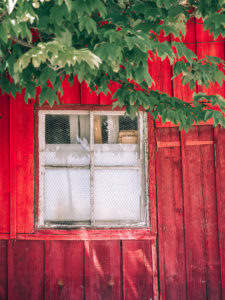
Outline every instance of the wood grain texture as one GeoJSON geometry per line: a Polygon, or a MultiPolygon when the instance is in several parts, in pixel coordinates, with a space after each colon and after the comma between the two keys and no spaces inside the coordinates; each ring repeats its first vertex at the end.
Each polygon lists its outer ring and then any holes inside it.
{"type": "Polygon", "coordinates": [[[217,200],[217,206],[218,224],[219,236],[220,258],[221,277],[222,285],[222,299],[225,299],[225,183],[225,131],[222,127],[217,127],[214,132],[215,142],[215,164],[216,178],[217,200]]]}
{"type": "Polygon", "coordinates": [[[9,232],[9,197],[10,193],[9,184],[9,97],[0,93],[0,159],[0,215],[0,233],[5,233],[9,232]]]}
{"type": "MultiPolygon", "coordinates": [[[[174,147],[172,148],[159,148],[156,153],[156,167],[157,189],[158,226],[158,257],[159,261],[160,291],[162,299],[186,299],[186,281],[185,258],[184,232],[183,215],[182,175],[181,162],[181,154],[180,147],[174,147]]],[[[164,128],[162,129],[157,129],[156,136],[156,140],[164,143],[167,142],[180,142],[179,132],[177,128],[164,128]]]]}
{"type": "Polygon", "coordinates": [[[40,241],[8,241],[8,261],[9,259],[8,268],[8,300],[22,300],[26,299],[33,300],[37,300],[44,299],[44,242],[40,241]]]}
{"type": "MultiPolygon", "coordinates": [[[[156,90],[167,93],[172,96],[172,85],[171,76],[172,72],[169,60],[166,58],[165,60],[161,61],[161,60],[156,54],[156,57],[150,53],[151,59],[153,60],[148,60],[149,73],[153,78],[155,82],[152,86],[151,89],[156,90]]],[[[171,37],[169,36],[165,37],[163,33],[163,32],[159,35],[158,39],[161,43],[162,42],[166,41],[170,43],[171,37]]]]}
{"type": "Polygon", "coordinates": [[[7,300],[7,279],[7,241],[0,241],[0,299],[3,300],[7,300]]]}
{"type": "MultiPolygon", "coordinates": [[[[197,21],[196,28],[196,49],[198,58],[204,58],[206,55],[218,57],[224,60],[225,56],[225,49],[224,42],[219,42],[224,39],[220,35],[217,39],[218,43],[216,42],[212,42],[210,41],[214,41],[213,35],[209,35],[208,31],[204,30],[202,24],[201,26],[202,21],[201,19],[197,21]],[[209,43],[206,42],[209,41],[209,43]]],[[[223,83],[222,87],[217,83],[214,84],[210,83],[209,88],[202,87],[198,86],[198,91],[201,92],[206,92],[209,94],[221,94],[224,98],[225,94],[225,83],[223,83]]],[[[221,64],[220,68],[224,73],[223,67],[221,64]]]]}
{"type": "Polygon", "coordinates": [[[120,267],[121,263],[120,248],[120,241],[86,241],[85,244],[85,298],[91,300],[118,300],[122,299],[121,292],[121,278],[120,267]]]}
{"type": "MultiPolygon", "coordinates": [[[[189,84],[185,84],[183,87],[181,76],[177,76],[179,77],[174,78],[172,82],[173,82],[173,92],[174,96],[184,101],[191,101],[192,99],[193,92],[196,92],[196,87],[191,90],[188,85],[189,84]]],[[[187,48],[188,48],[195,53],[196,53],[196,43],[195,45],[196,37],[196,28],[195,19],[191,19],[193,20],[187,22],[187,29],[186,27],[187,32],[185,37],[184,38],[183,42],[186,43],[187,48]]],[[[179,60],[184,60],[184,58],[183,58],[179,60]]]]}
{"type": "Polygon", "coordinates": [[[151,231],[152,235],[156,235],[157,231],[157,218],[156,203],[157,199],[156,192],[156,175],[155,154],[155,148],[156,150],[155,141],[155,135],[154,120],[153,118],[149,113],[148,118],[148,135],[149,143],[148,147],[149,152],[148,161],[148,172],[149,172],[148,176],[149,184],[149,198],[150,206],[149,204],[150,212],[149,210],[151,231]]]}
{"type": "Polygon", "coordinates": [[[15,236],[15,228],[18,233],[29,233],[33,232],[34,220],[33,216],[34,214],[34,108],[32,104],[26,104],[24,100],[24,94],[17,94],[15,98],[16,99],[10,98],[10,153],[11,157],[10,174],[10,178],[11,216],[11,234],[13,230],[15,236]]]}
{"type": "MultiPolygon", "coordinates": [[[[172,96],[173,92],[173,88],[171,79],[172,73],[172,69],[170,65],[169,59],[167,58],[162,61],[161,60],[156,54],[156,56],[149,52],[151,59],[148,60],[148,67],[149,73],[153,79],[154,80],[154,84],[152,85],[150,89],[153,90],[158,90],[171,96],[172,96]]],[[[157,37],[159,41],[162,42],[166,41],[170,43],[171,41],[171,37],[169,36],[165,37],[163,32],[157,37]]],[[[162,124],[161,119],[158,119],[155,121],[156,125],[161,124],[162,124]]]]}
{"type": "Polygon", "coordinates": [[[83,299],[84,295],[84,249],[83,242],[71,241],[46,241],[45,260],[45,299],[52,300],[64,299],[66,300],[83,299]]]}
{"type": "Polygon", "coordinates": [[[90,230],[84,229],[60,229],[62,230],[54,229],[38,230],[33,234],[17,234],[17,239],[32,240],[90,240],[146,240],[155,240],[156,236],[152,234],[150,228],[137,229],[136,228],[132,229],[100,229],[102,230],[96,229],[88,229],[90,230]]]}
{"type": "Polygon", "coordinates": [[[151,241],[122,241],[122,254],[123,268],[122,272],[123,276],[123,288],[124,300],[139,300],[154,299],[153,290],[153,280],[152,257],[152,250],[151,241]]]}
{"type": "Polygon", "coordinates": [[[187,134],[182,134],[182,156],[184,199],[185,238],[186,254],[187,283],[188,295],[189,299],[221,299],[221,284],[219,262],[218,234],[217,221],[215,181],[214,160],[214,150],[213,145],[184,146],[186,141],[191,140],[213,140],[213,129],[209,126],[195,127],[187,134]]]}
{"type": "Polygon", "coordinates": [[[99,104],[100,102],[99,96],[96,95],[96,93],[90,90],[85,82],[83,81],[81,84],[81,104],[99,104]]]}
{"type": "Polygon", "coordinates": [[[79,104],[80,102],[80,84],[77,78],[78,77],[74,77],[72,86],[68,80],[68,74],[65,79],[62,82],[63,91],[63,95],[60,98],[60,103],[63,104],[79,104]]]}

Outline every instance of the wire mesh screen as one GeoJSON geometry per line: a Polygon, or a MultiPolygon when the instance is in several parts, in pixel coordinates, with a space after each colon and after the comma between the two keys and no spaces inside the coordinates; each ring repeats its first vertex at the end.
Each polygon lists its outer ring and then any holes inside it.
{"type": "Polygon", "coordinates": [[[90,139],[90,122],[89,115],[46,115],[45,124],[45,136],[46,144],[76,144],[89,143],[90,139]]]}
{"type": "Polygon", "coordinates": [[[140,221],[140,203],[139,178],[139,174],[138,170],[111,170],[103,169],[95,171],[94,181],[95,191],[94,189],[95,201],[95,218],[96,222],[101,221],[112,221],[118,223],[118,224],[123,221],[140,221]]]}
{"type": "Polygon", "coordinates": [[[97,226],[106,224],[115,225],[138,223],[143,222],[145,205],[144,193],[145,189],[144,174],[144,151],[143,120],[138,117],[131,119],[123,115],[106,113],[70,114],[61,112],[63,114],[47,114],[39,130],[44,130],[44,142],[44,148],[43,155],[40,155],[40,190],[43,196],[43,202],[40,206],[45,226],[91,225],[97,226]]]}

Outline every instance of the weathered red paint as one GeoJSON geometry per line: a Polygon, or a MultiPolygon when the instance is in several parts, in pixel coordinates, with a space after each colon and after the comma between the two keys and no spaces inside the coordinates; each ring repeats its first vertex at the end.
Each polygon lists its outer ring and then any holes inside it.
{"type": "Polygon", "coordinates": [[[225,191],[225,183],[224,185],[225,179],[225,130],[219,127],[214,129],[215,149],[215,163],[216,181],[217,203],[217,211],[218,225],[219,241],[220,255],[220,259],[219,263],[221,270],[222,292],[223,299],[225,299],[225,220],[225,203],[224,199],[225,191]]]}
{"type": "Polygon", "coordinates": [[[99,96],[96,95],[96,93],[90,90],[85,82],[83,81],[81,84],[81,104],[92,104],[94,105],[99,104],[100,101],[99,96]]]}
{"type": "Polygon", "coordinates": [[[100,94],[100,104],[103,105],[110,105],[116,100],[112,100],[112,96],[115,91],[119,88],[119,84],[115,82],[111,82],[111,84],[109,88],[110,92],[106,93],[108,94],[106,96],[102,91],[100,94]]]}
{"type": "MultiPolygon", "coordinates": [[[[160,272],[160,290],[162,299],[185,299],[186,295],[185,255],[184,234],[183,216],[182,187],[181,151],[177,144],[172,147],[162,147],[157,149],[156,156],[157,195],[158,221],[159,264],[160,272]]],[[[177,128],[162,128],[157,129],[156,138],[157,142],[165,143],[171,142],[175,144],[180,142],[179,132],[177,128]]]]}
{"type": "Polygon", "coordinates": [[[0,106],[0,155],[1,159],[0,168],[0,199],[2,199],[0,207],[0,220],[1,218],[0,227],[0,233],[5,233],[9,232],[9,201],[10,197],[9,178],[9,143],[9,137],[10,139],[9,132],[9,97],[5,95],[3,96],[0,92],[0,99],[1,97],[0,106]]]}
{"type": "MultiPolygon", "coordinates": [[[[173,81],[173,88],[174,96],[179,98],[185,101],[189,101],[192,100],[192,96],[195,91],[196,93],[196,87],[195,87],[191,90],[187,84],[186,84],[183,86],[181,78],[181,76],[177,76],[173,81]]],[[[196,32],[195,19],[190,19],[192,20],[188,21],[186,31],[187,29],[187,33],[183,41],[189,49],[195,53],[196,53],[196,43],[195,45],[196,37],[196,32]]]]}
{"type": "MultiPolygon", "coordinates": [[[[63,109],[112,110],[111,94],[97,96],[88,89],[85,83],[79,84],[75,77],[72,88],[66,78],[63,82],[64,93],[60,100],[61,105],[50,108],[46,103],[40,108],[35,104],[25,105],[23,95],[17,94],[15,98],[10,97],[10,105],[7,96],[1,96],[0,107],[0,155],[2,159],[0,166],[0,299],[38,299],[116,299],[175,299],[225,299],[225,207],[224,203],[225,185],[225,130],[208,125],[196,127],[187,134],[178,131],[175,125],[156,123],[149,116],[149,162],[150,228],[135,229],[47,230],[36,230],[34,224],[34,217],[37,213],[38,193],[38,177],[34,185],[34,171],[37,172],[38,161],[33,161],[38,149],[37,140],[33,140],[37,133],[37,111],[45,109],[63,109]],[[36,194],[34,200],[34,186],[36,194]]],[[[161,63],[158,58],[149,64],[149,68],[156,81],[152,88],[189,100],[193,91],[182,85],[180,79],[170,80],[172,70],[167,59],[161,63]]],[[[204,43],[213,39],[193,20],[188,25],[188,33],[184,40],[191,49],[197,51],[198,56],[213,55],[224,58],[224,43],[204,43]]],[[[225,86],[211,85],[208,92],[225,95],[225,86]]],[[[112,84],[112,89],[117,90],[116,84],[112,84]]],[[[162,35],[160,40],[166,40],[162,35]]]]}
{"type": "Polygon", "coordinates": [[[45,268],[44,259],[44,241],[8,241],[8,300],[15,300],[28,299],[37,300],[44,299],[44,266],[45,268]]]}
{"type": "Polygon", "coordinates": [[[153,284],[152,254],[151,241],[123,241],[122,244],[123,273],[123,282],[124,286],[123,290],[124,294],[124,300],[137,300],[154,299],[153,284]]]}
{"type": "Polygon", "coordinates": [[[0,241],[0,271],[1,269],[0,276],[0,299],[2,300],[6,300],[7,298],[7,281],[8,283],[7,274],[7,241],[0,241]]]}
{"type": "Polygon", "coordinates": [[[121,291],[121,284],[120,267],[121,263],[120,248],[120,241],[86,241],[85,244],[85,293],[86,299],[90,299],[95,300],[101,299],[102,300],[107,299],[111,300],[115,299],[122,300],[121,291]]]}
{"type": "Polygon", "coordinates": [[[81,96],[80,95],[81,91],[80,90],[80,85],[78,80],[77,77],[74,77],[72,86],[68,80],[68,74],[65,79],[62,82],[63,94],[60,99],[60,103],[63,104],[69,104],[80,103],[81,96]]]}
{"type": "Polygon", "coordinates": [[[148,165],[149,179],[148,177],[149,185],[149,198],[150,204],[149,209],[150,219],[150,223],[152,236],[156,236],[157,232],[157,228],[156,207],[156,200],[157,202],[156,195],[156,184],[155,163],[155,151],[156,147],[155,146],[154,125],[154,121],[153,117],[149,115],[148,118],[148,130],[149,148],[148,165]]]}
{"type": "Polygon", "coordinates": [[[185,145],[185,141],[192,140],[213,140],[213,131],[212,127],[196,127],[186,135],[183,135],[182,149],[184,201],[185,244],[186,254],[187,284],[189,298],[205,299],[207,294],[208,299],[221,299],[221,288],[220,269],[217,263],[219,260],[219,250],[217,220],[216,200],[215,185],[214,154],[213,145],[185,145]]]}
{"type": "Polygon", "coordinates": [[[70,300],[77,299],[83,299],[85,291],[84,272],[84,247],[83,242],[77,241],[46,241],[45,244],[45,299],[53,300],[64,299],[70,300]]]}

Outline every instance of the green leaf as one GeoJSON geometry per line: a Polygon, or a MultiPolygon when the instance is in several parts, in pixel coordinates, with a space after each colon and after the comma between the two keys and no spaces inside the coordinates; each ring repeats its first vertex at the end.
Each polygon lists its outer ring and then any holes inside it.
{"type": "Polygon", "coordinates": [[[83,16],[79,21],[79,27],[80,31],[87,30],[88,34],[91,34],[93,31],[93,33],[97,33],[97,25],[95,21],[91,18],[87,16],[83,16]]]}
{"type": "Polygon", "coordinates": [[[55,81],[57,76],[56,71],[55,71],[52,69],[48,67],[47,67],[45,68],[44,68],[39,80],[41,86],[44,86],[49,79],[50,81],[54,86],[55,81]]]}
{"type": "Polygon", "coordinates": [[[65,0],[65,2],[67,6],[69,13],[71,11],[72,5],[71,0],[65,0]]]}
{"type": "Polygon", "coordinates": [[[0,26],[0,37],[2,41],[6,44],[8,41],[8,39],[6,31],[3,25],[1,23],[0,26]]]}
{"type": "Polygon", "coordinates": [[[196,54],[185,46],[183,43],[177,42],[173,42],[172,44],[177,50],[177,54],[178,58],[180,58],[184,56],[187,60],[189,62],[193,61],[192,60],[197,58],[196,54]]]}
{"type": "Polygon", "coordinates": [[[68,46],[72,46],[72,36],[71,32],[67,29],[64,29],[66,30],[59,33],[61,34],[56,37],[56,40],[59,44],[68,46]]]}
{"type": "Polygon", "coordinates": [[[43,105],[45,101],[47,101],[51,107],[52,107],[55,101],[57,101],[57,97],[58,98],[55,92],[49,87],[44,87],[41,91],[39,98],[39,104],[42,105],[43,105]]]}

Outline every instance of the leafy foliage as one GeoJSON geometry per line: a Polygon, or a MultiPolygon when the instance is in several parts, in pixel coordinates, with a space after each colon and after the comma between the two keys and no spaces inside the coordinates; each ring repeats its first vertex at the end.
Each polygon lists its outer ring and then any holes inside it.
{"type": "Polygon", "coordinates": [[[113,96],[116,101],[113,106],[126,107],[127,113],[133,116],[140,106],[152,114],[154,118],[161,117],[163,122],[170,120],[186,130],[195,122],[206,121],[213,117],[216,125],[220,124],[225,126],[225,100],[219,95],[194,94],[192,102],[185,102],[175,97],[171,97],[159,91],[153,91],[149,89],[154,82],[148,71],[148,64],[149,52],[159,56],[163,60],[167,57],[174,68],[174,78],[181,74],[183,84],[188,83],[191,89],[197,85],[208,87],[211,82],[218,82],[221,86],[225,77],[223,71],[225,62],[216,57],[207,57],[200,59],[182,43],[182,39],[186,32],[186,22],[192,17],[202,17],[204,28],[208,29],[216,38],[220,34],[225,37],[225,0],[219,0],[86,0],[3,0],[0,5],[0,86],[4,92],[14,95],[22,88],[26,89],[25,100],[36,97],[37,86],[41,86],[41,92],[39,100],[41,106],[46,99],[51,106],[58,101],[58,91],[62,92],[60,76],[63,80],[68,73],[71,81],[76,74],[81,83],[84,79],[93,91],[97,87],[97,93],[102,92],[106,94],[111,81],[119,83],[121,87],[113,96]],[[173,34],[176,39],[171,45],[166,41],[162,42],[156,37],[163,31],[165,35],[173,34]]]}

